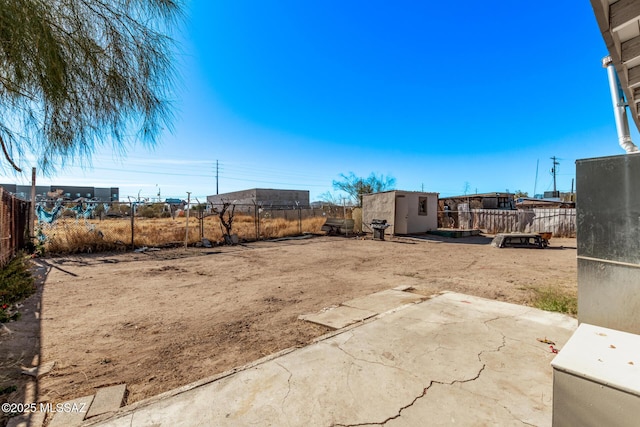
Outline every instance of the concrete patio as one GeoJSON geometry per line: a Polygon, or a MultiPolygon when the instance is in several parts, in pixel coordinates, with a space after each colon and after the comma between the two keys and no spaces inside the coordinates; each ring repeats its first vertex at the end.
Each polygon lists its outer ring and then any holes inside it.
{"type": "Polygon", "coordinates": [[[285,351],[260,360],[252,364],[122,408],[115,413],[92,418],[83,425],[118,426],[245,426],[253,425],[294,426],[357,426],[490,425],[551,425],[552,407],[552,370],[550,363],[555,356],[546,340],[554,341],[556,348],[561,348],[577,327],[576,320],[565,315],[454,293],[444,293],[425,301],[401,306],[330,334],[303,348],[285,351]]]}

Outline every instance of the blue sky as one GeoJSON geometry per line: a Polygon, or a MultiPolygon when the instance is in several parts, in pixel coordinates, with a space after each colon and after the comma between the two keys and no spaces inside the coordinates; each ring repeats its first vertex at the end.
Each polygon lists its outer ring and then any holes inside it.
{"type": "MultiPolygon", "coordinates": [[[[535,2],[513,1],[496,5],[467,0],[455,2],[384,1],[228,1],[188,0],[187,17],[179,39],[178,68],[181,79],[175,98],[176,116],[173,133],[165,133],[156,149],[149,150],[141,144],[130,148],[123,159],[103,148],[93,157],[93,167],[72,167],[48,177],[38,176],[38,185],[57,184],[120,187],[121,196],[186,197],[187,190],[200,199],[216,192],[216,159],[219,163],[219,191],[224,192],[256,187],[309,189],[312,201],[332,189],[332,181],[350,172],[367,177],[371,172],[395,177],[397,189],[434,191],[446,196],[475,192],[552,190],[551,156],[559,157],[558,190],[570,191],[576,159],[619,154],[607,78],[600,61],[607,52],[588,1],[535,2]]],[[[30,183],[30,171],[22,176],[1,176],[2,181],[30,183]]],[[[640,139],[632,124],[634,141],[640,139]]]]}

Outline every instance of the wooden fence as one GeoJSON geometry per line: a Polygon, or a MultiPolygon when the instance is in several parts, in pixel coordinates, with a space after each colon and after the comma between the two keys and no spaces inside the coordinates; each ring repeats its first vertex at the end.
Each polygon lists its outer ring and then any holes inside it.
{"type": "Polygon", "coordinates": [[[517,232],[531,233],[544,232],[552,232],[554,237],[576,237],[576,209],[545,209],[511,210],[472,209],[467,211],[457,211],[459,228],[468,229],[482,229],[491,234],[517,232]]]}
{"type": "Polygon", "coordinates": [[[3,268],[15,255],[17,250],[24,248],[29,215],[30,202],[19,199],[7,192],[4,188],[0,187],[0,268],[3,268]]]}

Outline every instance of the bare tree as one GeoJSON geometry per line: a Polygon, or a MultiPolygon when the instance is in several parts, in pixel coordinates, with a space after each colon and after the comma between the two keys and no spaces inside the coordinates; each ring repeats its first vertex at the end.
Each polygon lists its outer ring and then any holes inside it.
{"type": "Polygon", "coordinates": [[[362,205],[362,196],[365,194],[370,194],[383,191],[392,190],[395,185],[395,177],[381,175],[377,176],[374,172],[366,178],[358,177],[352,171],[347,175],[341,174],[342,180],[340,181],[333,180],[333,186],[336,190],[340,190],[348,194],[354,204],[360,208],[362,205]]]}
{"type": "Polygon", "coordinates": [[[235,212],[235,204],[227,201],[223,201],[222,206],[218,211],[216,208],[216,211],[220,220],[220,224],[224,239],[227,244],[233,244],[232,235],[232,229],[235,212]]]}
{"type": "Polygon", "coordinates": [[[20,164],[26,155],[34,155],[43,171],[53,170],[57,161],[64,165],[66,160],[88,161],[96,148],[108,141],[122,154],[136,138],[153,145],[163,128],[170,128],[172,116],[170,104],[175,75],[172,58],[174,43],[169,34],[182,18],[182,0],[0,0],[0,144],[3,154],[0,158],[0,170],[11,168],[20,171],[20,164]]]}

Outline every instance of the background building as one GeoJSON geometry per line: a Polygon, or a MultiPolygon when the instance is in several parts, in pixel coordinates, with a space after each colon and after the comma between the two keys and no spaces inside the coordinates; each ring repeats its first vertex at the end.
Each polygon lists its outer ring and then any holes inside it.
{"type": "Polygon", "coordinates": [[[275,207],[294,207],[309,208],[309,190],[264,189],[260,188],[251,189],[214,195],[206,197],[209,204],[216,205],[220,205],[224,202],[230,202],[234,204],[238,207],[244,205],[248,206],[275,207]]]}
{"type": "MultiPolygon", "coordinates": [[[[53,198],[50,194],[60,190],[61,196],[64,200],[76,200],[80,198],[84,198],[102,202],[117,202],[119,199],[119,187],[113,187],[105,188],[95,187],[55,185],[49,186],[36,186],[36,200],[47,200],[53,198]]],[[[31,196],[31,185],[0,184],[5,190],[13,194],[17,197],[24,200],[30,200],[31,196]]]]}

